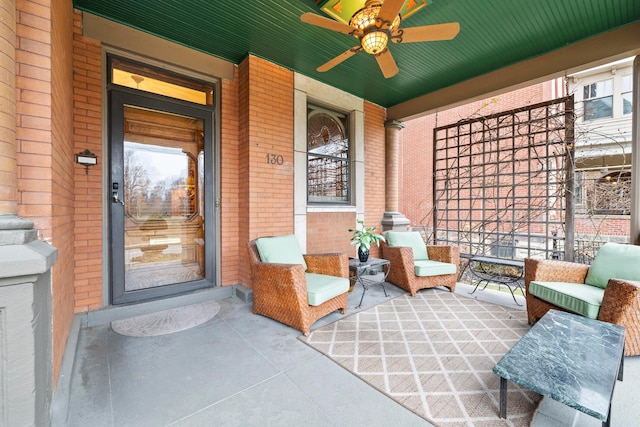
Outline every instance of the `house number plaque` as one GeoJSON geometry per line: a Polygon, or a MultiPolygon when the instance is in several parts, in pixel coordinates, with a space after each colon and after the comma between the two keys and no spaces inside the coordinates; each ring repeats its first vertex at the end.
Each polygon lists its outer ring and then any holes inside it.
{"type": "Polygon", "coordinates": [[[283,165],[284,161],[284,159],[282,155],[270,153],[266,153],[266,160],[268,164],[275,165],[283,165]]]}

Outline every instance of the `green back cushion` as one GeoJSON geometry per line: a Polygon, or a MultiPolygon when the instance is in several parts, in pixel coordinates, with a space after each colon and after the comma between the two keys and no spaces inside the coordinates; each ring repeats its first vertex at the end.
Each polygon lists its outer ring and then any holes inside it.
{"type": "Polygon", "coordinates": [[[256,246],[262,261],[268,263],[291,264],[301,264],[306,272],[307,266],[301,248],[295,235],[291,234],[292,235],[274,237],[260,238],[256,240],[256,246]]]}
{"type": "Polygon", "coordinates": [[[599,249],[597,254],[588,271],[585,283],[594,286],[605,288],[610,278],[615,278],[629,280],[640,280],[640,246],[614,243],[607,243],[599,249]]]}
{"type": "Polygon", "coordinates": [[[413,250],[414,260],[429,260],[425,244],[419,232],[396,232],[390,231],[386,233],[386,240],[389,246],[400,247],[411,247],[413,250]]]}

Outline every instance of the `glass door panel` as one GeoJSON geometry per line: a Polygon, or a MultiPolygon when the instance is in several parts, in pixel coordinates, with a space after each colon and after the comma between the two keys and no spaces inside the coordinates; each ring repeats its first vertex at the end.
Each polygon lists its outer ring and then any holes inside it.
{"type": "Polygon", "coordinates": [[[112,109],[115,118],[112,122],[114,137],[112,141],[112,198],[111,202],[112,234],[112,298],[114,303],[138,301],[211,285],[211,272],[207,271],[207,240],[205,236],[207,219],[206,206],[211,204],[212,197],[206,194],[207,176],[205,168],[208,149],[205,136],[211,129],[211,117],[195,109],[171,107],[156,100],[131,103],[125,101],[132,95],[114,93],[112,109]]]}
{"type": "Polygon", "coordinates": [[[202,194],[203,178],[201,162],[204,156],[203,134],[203,120],[176,116],[170,114],[127,106],[125,110],[125,123],[135,120],[138,124],[125,133],[124,150],[124,208],[125,291],[162,286],[203,279],[205,275],[204,255],[202,194]],[[154,123],[163,123],[161,129],[154,123]]]}

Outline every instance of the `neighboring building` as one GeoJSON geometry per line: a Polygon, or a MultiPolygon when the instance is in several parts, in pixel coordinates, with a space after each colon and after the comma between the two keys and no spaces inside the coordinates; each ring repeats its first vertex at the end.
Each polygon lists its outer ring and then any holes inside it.
{"type": "Polygon", "coordinates": [[[620,61],[572,74],[567,77],[568,93],[574,95],[576,111],[575,136],[575,175],[574,200],[576,204],[576,224],[575,231],[577,243],[595,241],[615,241],[628,242],[630,233],[632,126],[632,75],[633,57],[620,61]]]}
{"type": "MultiPolygon", "coordinates": [[[[564,79],[559,78],[463,105],[406,122],[401,136],[402,140],[400,158],[400,209],[410,221],[412,227],[424,229],[430,234],[433,224],[433,132],[435,128],[563,97],[573,94],[575,113],[575,182],[574,191],[575,213],[574,224],[575,246],[577,256],[586,253],[586,261],[603,241],[615,241],[628,242],[630,233],[631,155],[632,72],[633,58],[572,74],[564,79]]],[[[557,230],[558,247],[562,247],[563,230],[557,230]]]]}
{"type": "Polygon", "coordinates": [[[564,82],[562,78],[556,79],[508,92],[489,98],[470,102],[466,104],[405,122],[405,127],[400,135],[402,139],[400,157],[400,209],[411,222],[411,227],[423,227],[431,229],[433,220],[433,133],[435,128],[471,119],[559,98],[565,95],[564,82]]]}

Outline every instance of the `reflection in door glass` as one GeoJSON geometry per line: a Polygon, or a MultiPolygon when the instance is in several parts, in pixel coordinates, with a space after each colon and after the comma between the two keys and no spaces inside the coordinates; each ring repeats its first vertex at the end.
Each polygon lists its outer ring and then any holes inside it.
{"type": "Polygon", "coordinates": [[[129,291],[199,280],[205,278],[204,261],[204,231],[202,193],[204,176],[203,125],[202,120],[155,111],[131,107],[125,107],[124,164],[125,290],[129,291]]]}

